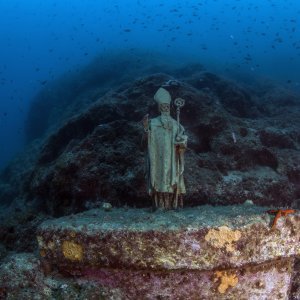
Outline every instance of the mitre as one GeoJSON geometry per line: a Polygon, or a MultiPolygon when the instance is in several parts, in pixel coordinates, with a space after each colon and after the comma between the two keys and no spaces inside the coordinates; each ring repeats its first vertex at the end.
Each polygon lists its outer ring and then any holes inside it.
{"type": "Polygon", "coordinates": [[[169,92],[165,89],[161,87],[160,87],[157,92],[156,92],[154,96],[154,100],[159,104],[170,104],[171,100],[171,96],[169,92]]]}

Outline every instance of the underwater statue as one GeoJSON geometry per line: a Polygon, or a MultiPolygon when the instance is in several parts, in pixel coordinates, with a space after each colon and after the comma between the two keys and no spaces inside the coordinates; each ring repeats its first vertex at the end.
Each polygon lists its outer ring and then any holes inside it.
{"type": "Polygon", "coordinates": [[[180,109],[184,104],[184,100],[180,98],[175,99],[174,103],[177,107],[177,121],[170,116],[170,111],[171,95],[167,90],[161,87],[154,96],[154,100],[158,103],[158,107],[161,115],[152,119],[148,119],[148,115],[144,116],[143,123],[145,133],[144,140],[147,144],[146,168],[146,172],[148,192],[152,199],[152,205],[154,209],[158,208],[167,209],[176,209],[183,206],[183,196],[186,192],[183,175],[184,167],[184,153],[187,147],[187,135],[185,135],[184,128],[179,122],[179,115],[180,109]]]}

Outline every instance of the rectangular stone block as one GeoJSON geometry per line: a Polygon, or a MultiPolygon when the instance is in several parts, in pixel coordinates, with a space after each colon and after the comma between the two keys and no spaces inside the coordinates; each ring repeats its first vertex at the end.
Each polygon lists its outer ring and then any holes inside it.
{"type": "Polygon", "coordinates": [[[152,213],[144,209],[115,209],[109,213],[102,210],[93,210],[76,215],[45,222],[40,226],[37,235],[41,256],[57,265],[80,267],[81,266],[90,266],[161,270],[162,269],[174,270],[178,269],[201,270],[210,270],[218,268],[241,267],[245,265],[262,263],[267,261],[295,256],[300,254],[300,217],[298,213],[279,219],[275,228],[271,229],[272,217],[265,213],[267,208],[256,207],[252,205],[242,205],[238,206],[218,207],[206,206],[175,211],[152,213]]]}
{"type": "Polygon", "coordinates": [[[291,214],[279,219],[277,223],[272,229],[274,218],[265,212],[269,209],[252,205],[237,205],[239,206],[218,207],[206,206],[189,208],[178,211],[160,211],[153,213],[146,209],[112,209],[112,211],[92,210],[80,214],[47,221],[40,225],[37,235],[42,261],[59,269],[61,273],[74,276],[83,281],[96,281],[100,286],[120,295],[120,299],[199,299],[203,300],[222,299],[260,300],[265,299],[288,299],[292,279],[294,258],[300,254],[300,213],[291,214]]]}

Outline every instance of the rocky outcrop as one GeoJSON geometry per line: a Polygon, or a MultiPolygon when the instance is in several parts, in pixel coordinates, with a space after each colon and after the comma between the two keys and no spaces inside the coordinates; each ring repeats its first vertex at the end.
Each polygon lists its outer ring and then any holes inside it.
{"type": "Polygon", "coordinates": [[[33,253],[20,253],[8,256],[0,265],[0,299],[33,299],[42,300],[46,299],[53,300],[62,299],[66,300],[79,299],[122,299],[118,290],[111,289],[109,290],[92,281],[74,280],[71,278],[65,278],[60,275],[53,273],[50,266],[42,262],[33,253]]]}
{"type": "MultiPolygon", "coordinates": [[[[264,115],[261,103],[241,89],[228,82],[206,72],[202,72],[192,79],[180,81],[180,85],[168,87],[173,97],[181,97],[187,100],[181,114],[181,123],[185,126],[189,139],[189,148],[186,154],[186,168],[185,175],[187,190],[185,205],[242,203],[247,199],[261,205],[286,206],[299,206],[300,189],[298,177],[300,161],[298,136],[296,130],[300,126],[299,120],[288,127],[279,124],[283,116],[274,114],[272,117],[264,115]],[[230,99],[240,99],[242,106],[232,104],[230,99]]],[[[40,153],[38,161],[28,179],[25,189],[28,199],[35,199],[45,207],[51,214],[60,215],[85,209],[88,203],[110,202],[116,206],[125,205],[141,207],[150,205],[146,192],[144,176],[144,154],[140,147],[142,135],[140,120],[148,112],[152,117],[157,114],[153,96],[157,89],[172,77],[162,74],[158,74],[136,80],[133,84],[122,86],[100,98],[87,110],[72,118],[46,140],[40,153]]],[[[299,111],[292,107],[291,115],[299,115],[299,111]]]]}
{"type": "MultiPolygon", "coordinates": [[[[286,299],[291,280],[290,299],[297,299],[299,292],[299,262],[293,267],[293,256],[300,257],[294,245],[299,245],[298,228],[298,214],[280,219],[275,230],[270,230],[270,217],[263,213],[265,209],[245,206],[230,213],[225,206],[247,202],[263,206],[300,208],[300,202],[300,107],[299,98],[281,89],[257,86],[250,88],[208,72],[198,65],[169,71],[165,74],[157,73],[137,79],[131,74],[126,80],[114,81],[110,76],[105,87],[97,80],[80,88],[74,101],[69,97],[50,112],[51,101],[46,103],[45,113],[48,117],[41,132],[48,132],[42,138],[31,143],[0,175],[0,263],[0,279],[0,298],[9,294],[20,299],[35,294],[42,299],[49,295],[50,299],[72,299],[80,292],[83,298],[95,297],[121,300],[122,292],[131,293],[144,284],[143,291],[154,297],[161,295],[153,293],[153,286],[158,283],[170,293],[179,293],[186,299],[184,292],[206,286],[203,299],[213,290],[217,300],[231,295],[240,299],[245,291],[242,287],[249,283],[257,298],[267,295],[280,299],[286,299]],[[183,219],[178,218],[177,212],[167,212],[170,224],[159,213],[150,214],[145,210],[136,221],[156,224],[160,221],[165,231],[149,231],[149,237],[159,236],[160,246],[125,227],[120,213],[118,221],[113,218],[116,207],[123,207],[122,215],[129,214],[130,207],[150,207],[150,202],[146,190],[144,175],[144,151],[140,144],[143,132],[140,121],[145,114],[158,115],[153,96],[157,89],[169,79],[177,79],[179,84],[168,87],[173,99],[179,96],[187,101],[181,112],[181,123],[185,126],[189,139],[186,160],[185,180],[187,191],[184,201],[183,219]],[[94,211],[86,213],[88,220],[98,224],[97,217],[102,220],[101,226],[117,224],[130,239],[123,249],[117,247],[112,251],[87,257],[86,246],[93,243],[88,226],[76,227],[81,217],[72,214],[88,209],[101,207],[103,202],[107,202],[108,213],[94,211]],[[40,246],[42,259],[39,263],[32,254],[6,257],[12,251],[33,251],[38,246],[32,237],[41,221],[62,215],[72,215],[65,219],[70,229],[44,228],[48,224],[62,224],[60,220],[45,223],[40,229],[40,246]],[[134,241],[145,242],[156,261],[143,260],[144,256],[128,265],[137,245],[134,241]],[[56,260],[62,273],[80,275],[87,279],[73,281],[67,276],[49,280],[48,274],[56,267],[49,263],[49,258],[56,260]],[[187,223],[180,223],[184,219],[192,223],[197,217],[201,219],[199,230],[189,232],[187,223]],[[195,207],[202,204],[216,204],[217,213],[195,207]],[[214,216],[219,216],[222,211],[228,213],[227,219],[220,223],[214,216]],[[195,261],[188,255],[198,251],[203,254],[195,261]],[[186,237],[195,244],[176,243],[186,237]],[[90,268],[89,262],[95,257],[97,269],[90,268]],[[58,244],[51,244],[53,234],[58,235],[58,244]],[[116,265],[133,268],[129,270],[115,269],[116,265]],[[170,282],[177,282],[178,289],[170,288],[170,282]],[[125,282],[128,278],[137,285],[130,286],[125,282]],[[250,213],[248,221],[243,217],[246,210],[250,213]],[[25,272],[28,276],[22,275],[26,264],[30,269],[25,272]],[[16,286],[12,281],[15,275],[21,275],[16,280],[16,286]],[[270,280],[276,284],[273,288],[268,287],[270,280]],[[162,247],[160,252],[151,251],[156,247],[162,247]],[[73,221],[77,232],[70,230],[73,221]],[[167,244],[162,241],[171,239],[175,242],[167,244]],[[161,258],[162,252],[171,254],[161,258]],[[18,294],[22,285],[24,294],[18,294]],[[180,266],[187,268],[181,272],[180,266]],[[35,273],[42,277],[36,278],[35,273]]],[[[53,95],[65,95],[61,86],[53,95]]],[[[109,247],[114,240],[112,236],[106,236],[109,247]]],[[[173,117],[176,110],[172,107],[173,117]]]]}
{"type": "Polygon", "coordinates": [[[245,204],[240,206],[215,207],[205,206],[175,211],[152,213],[144,209],[115,209],[109,212],[97,209],[80,214],[45,222],[39,228],[37,234],[41,259],[44,264],[49,264],[63,273],[98,282],[99,286],[109,289],[119,289],[122,298],[139,299],[154,299],[158,297],[165,299],[248,299],[252,297],[271,299],[288,299],[294,266],[294,257],[300,253],[299,236],[300,215],[296,214],[279,219],[275,227],[271,228],[272,221],[265,208],[245,204]]]}

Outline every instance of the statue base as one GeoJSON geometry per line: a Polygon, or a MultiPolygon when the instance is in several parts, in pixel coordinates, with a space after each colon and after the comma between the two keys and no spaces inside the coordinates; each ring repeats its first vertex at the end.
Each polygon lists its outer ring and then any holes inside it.
{"type": "Polygon", "coordinates": [[[114,209],[108,212],[100,209],[91,210],[80,214],[47,221],[40,225],[37,235],[42,262],[57,267],[60,272],[78,280],[93,282],[120,297],[116,299],[287,299],[292,281],[294,258],[300,255],[299,239],[300,215],[296,213],[279,219],[275,228],[271,229],[273,217],[264,212],[269,209],[252,205],[237,205],[223,207],[201,206],[175,211],[159,211],[152,213],[147,209],[114,209]]]}

